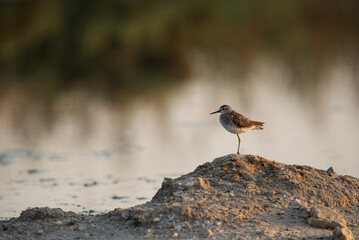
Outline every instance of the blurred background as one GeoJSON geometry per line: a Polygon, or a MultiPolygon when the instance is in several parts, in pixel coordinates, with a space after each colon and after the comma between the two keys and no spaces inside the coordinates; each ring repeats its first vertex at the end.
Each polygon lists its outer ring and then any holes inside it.
{"type": "Polygon", "coordinates": [[[17,216],[28,207],[60,207],[67,211],[93,213],[131,206],[149,201],[159,187],[164,177],[177,177],[214,158],[236,152],[237,137],[225,131],[219,124],[218,116],[208,115],[224,104],[253,119],[265,122],[264,131],[254,131],[242,135],[241,153],[258,155],[287,164],[302,164],[326,170],[332,166],[337,173],[359,177],[358,145],[359,91],[359,2],[355,0],[333,1],[274,0],[268,1],[209,1],[77,0],[2,0],[0,4],[0,218],[17,216]]]}

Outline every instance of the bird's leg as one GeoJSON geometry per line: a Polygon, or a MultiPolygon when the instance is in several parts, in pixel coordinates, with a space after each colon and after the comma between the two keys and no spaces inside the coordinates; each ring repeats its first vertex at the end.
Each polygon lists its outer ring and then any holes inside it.
{"type": "Polygon", "coordinates": [[[237,134],[238,140],[238,147],[237,154],[239,154],[240,144],[241,140],[239,136],[239,134],[237,134]]]}

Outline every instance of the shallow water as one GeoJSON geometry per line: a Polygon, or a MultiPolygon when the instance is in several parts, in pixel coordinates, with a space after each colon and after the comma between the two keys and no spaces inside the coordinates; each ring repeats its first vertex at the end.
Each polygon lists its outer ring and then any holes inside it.
{"type": "Polygon", "coordinates": [[[303,164],[322,169],[333,167],[337,173],[359,177],[358,146],[356,138],[359,134],[357,122],[359,115],[358,94],[355,87],[355,75],[345,64],[336,64],[323,75],[324,80],[302,91],[296,86],[288,84],[286,69],[272,61],[259,61],[245,78],[240,80],[205,70],[181,84],[168,86],[164,91],[135,96],[124,104],[116,104],[93,98],[81,92],[74,92],[60,97],[54,104],[54,112],[49,118],[38,112],[36,105],[24,106],[14,92],[3,99],[0,105],[0,189],[0,216],[4,218],[17,216],[26,208],[39,206],[60,207],[66,211],[85,212],[97,212],[108,211],[119,207],[124,208],[149,201],[160,186],[163,177],[176,177],[193,170],[197,166],[220,156],[236,152],[237,146],[237,137],[225,131],[218,122],[218,116],[208,114],[226,103],[237,111],[253,119],[265,122],[264,131],[254,131],[241,135],[241,153],[258,155],[288,164],[303,164]]]}

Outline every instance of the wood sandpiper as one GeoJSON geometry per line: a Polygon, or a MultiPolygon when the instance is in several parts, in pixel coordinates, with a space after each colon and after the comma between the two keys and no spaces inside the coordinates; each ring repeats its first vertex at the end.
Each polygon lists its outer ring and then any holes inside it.
{"type": "Polygon", "coordinates": [[[264,122],[256,121],[254,121],[243,115],[238,113],[231,108],[230,106],[226,105],[222,105],[219,109],[219,110],[211,113],[209,114],[221,113],[219,117],[219,120],[222,126],[228,131],[237,135],[238,139],[238,145],[237,154],[239,154],[240,144],[241,140],[239,136],[239,134],[253,130],[259,130],[263,129],[262,125],[263,127],[264,122]]]}

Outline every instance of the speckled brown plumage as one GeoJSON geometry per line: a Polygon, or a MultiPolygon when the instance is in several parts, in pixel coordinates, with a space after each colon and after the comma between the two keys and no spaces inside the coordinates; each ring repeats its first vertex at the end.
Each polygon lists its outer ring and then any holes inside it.
{"type": "Polygon", "coordinates": [[[219,110],[211,113],[211,114],[220,113],[221,113],[220,117],[219,118],[221,125],[228,131],[237,135],[238,139],[238,147],[237,154],[239,154],[240,143],[240,139],[239,134],[253,130],[259,130],[263,129],[264,122],[256,121],[254,121],[243,115],[231,109],[231,107],[227,105],[222,105],[219,110]]]}
{"type": "Polygon", "coordinates": [[[263,127],[264,122],[256,121],[254,121],[243,115],[236,112],[232,110],[232,112],[230,113],[223,114],[224,116],[225,121],[229,122],[227,123],[229,124],[233,124],[238,128],[249,128],[254,127],[254,129],[263,129],[262,125],[263,127]]]}

